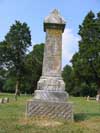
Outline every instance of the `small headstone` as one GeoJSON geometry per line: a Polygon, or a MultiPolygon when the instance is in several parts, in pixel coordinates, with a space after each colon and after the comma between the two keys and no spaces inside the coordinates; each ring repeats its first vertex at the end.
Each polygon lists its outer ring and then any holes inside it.
{"type": "Polygon", "coordinates": [[[100,101],[100,96],[99,93],[96,97],[96,101],[100,101]]]}
{"type": "Polygon", "coordinates": [[[4,103],[8,103],[9,102],[9,98],[5,97],[4,99],[4,103]]]}
{"type": "Polygon", "coordinates": [[[2,98],[0,98],[0,104],[4,102],[4,99],[2,98]]]}
{"type": "Polygon", "coordinates": [[[90,99],[90,96],[87,96],[87,101],[91,100],[90,99]]]}

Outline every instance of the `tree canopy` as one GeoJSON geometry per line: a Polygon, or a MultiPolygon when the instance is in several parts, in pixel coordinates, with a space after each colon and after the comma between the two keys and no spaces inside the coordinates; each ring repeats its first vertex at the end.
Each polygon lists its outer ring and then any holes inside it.
{"type": "Polygon", "coordinates": [[[4,42],[3,40],[0,44],[1,58],[1,67],[2,65],[5,66],[8,70],[9,68],[9,73],[11,73],[15,76],[16,80],[16,94],[20,93],[19,92],[21,79],[23,76],[24,65],[26,53],[28,49],[29,46],[31,46],[31,36],[29,28],[26,23],[21,23],[20,21],[16,21],[15,24],[14,24],[11,26],[9,31],[5,37],[4,42]]]}
{"type": "Polygon", "coordinates": [[[79,35],[81,36],[81,40],[79,42],[79,51],[73,55],[72,62],[76,77],[78,78],[80,82],[86,84],[86,86],[88,86],[87,90],[91,90],[87,93],[91,93],[93,91],[92,89],[94,86],[94,94],[96,90],[100,88],[100,13],[97,14],[97,17],[91,10],[86,16],[82,24],[82,25],[79,26],[79,35]]]}

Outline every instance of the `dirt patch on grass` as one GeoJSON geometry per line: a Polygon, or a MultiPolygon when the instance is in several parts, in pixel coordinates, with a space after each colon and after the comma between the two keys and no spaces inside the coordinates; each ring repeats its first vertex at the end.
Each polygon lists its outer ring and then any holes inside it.
{"type": "Polygon", "coordinates": [[[57,121],[51,120],[39,120],[41,121],[36,121],[35,124],[39,126],[48,127],[54,127],[62,125],[62,123],[57,121]]]}
{"type": "Polygon", "coordinates": [[[100,119],[92,119],[94,120],[90,119],[92,120],[88,120],[81,122],[76,123],[82,127],[88,128],[89,129],[98,130],[99,132],[100,128],[100,119]]]}
{"type": "Polygon", "coordinates": [[[33,124],[40,127],[55,127],[59,126],[63,124],[63,122],[58,121],[50,119],[44,118],[30,118],[32,119],[28,118],[25,118],[20,120],[19,119],[19,123],[22,125],[33,125],[33,124]]]}

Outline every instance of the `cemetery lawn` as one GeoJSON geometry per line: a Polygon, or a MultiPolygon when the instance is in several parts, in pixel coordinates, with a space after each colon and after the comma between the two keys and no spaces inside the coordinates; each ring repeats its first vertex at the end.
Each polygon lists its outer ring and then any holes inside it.
{"type": "Polygon", "coordinates": [[[9,97],[10,101],[9,103],[4,104],[0,104],[0,133],[100,133],[100,101],[99,103],[94,100],[86,101],[86,99],[82,97],[72,97],[68,100],[72,102],[73,102],[74,116],[74,122],[68,122],[64,120],[50,120],[47,118],[37,118],[37,117],[29,119],[25,118],[26,101],[32,98],[31,96],[25,96],[23,95],[18,98],[18,101],[15,101],[14,96],[15,95],[9,94],[4,94],[0,93],[0,98],[3,97],[9,97]]]}

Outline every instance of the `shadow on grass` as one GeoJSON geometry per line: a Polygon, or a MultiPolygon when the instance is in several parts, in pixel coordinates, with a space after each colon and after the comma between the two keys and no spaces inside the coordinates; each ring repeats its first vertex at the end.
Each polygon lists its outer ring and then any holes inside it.
{"type": "Polygon", "coordinates": [[[77,113],[75,114],[74,115],[74,119],[76,122],[81,121],[87,120],[94,117],[100,117],[100,113],[77,113]]]}

